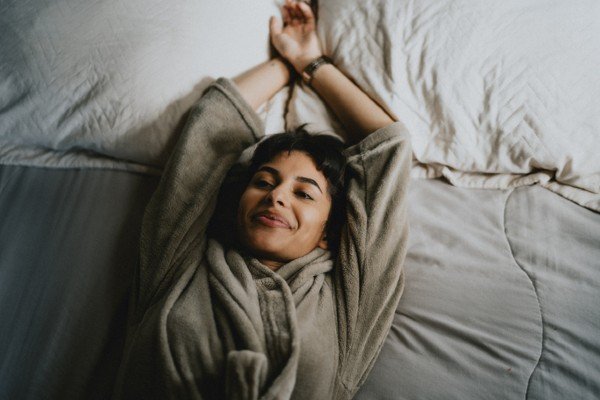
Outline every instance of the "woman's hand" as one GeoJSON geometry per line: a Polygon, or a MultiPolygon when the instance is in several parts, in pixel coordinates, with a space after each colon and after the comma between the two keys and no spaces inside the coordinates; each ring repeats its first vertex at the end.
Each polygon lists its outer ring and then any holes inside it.
{"type": "Polygon", "coordinates": [[[314,15],[310,6],[306,3],[293,0],[287,0],[282,8],[283,26],[280,20],[274,16],[270,18],[270,35],[272,44],[282,57],[286,59],[294,68],[300,74],[310,62],[323,54],[319,40],[316,31],[316,21],[314,15]]]}
{"type": "MultiPolygon", "coordinates": [[[[255,110],[290,81],[290,65],[300,74],[309,63],[323,54],[316,30],[316,22],[312,10],[308,4],[293,0],[285,0],[282,10],[283,24],[275,17],[270,18],[270,36],[273,45],[280,55],[256,66],[233,79],[240,93],[250,106],[255,110]]],[[[311,82],[311,86],[334,112],[346,127],[349,134],[348,142],[355,142],[374,131],[393,122],[389,115],[351,80],[332,64],[324,64],[314,73],[311,82]]]]}

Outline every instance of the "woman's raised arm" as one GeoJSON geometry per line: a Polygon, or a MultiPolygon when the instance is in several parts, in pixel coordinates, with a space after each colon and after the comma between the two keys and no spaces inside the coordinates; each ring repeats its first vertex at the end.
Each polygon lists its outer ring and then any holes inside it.
{"type": "Polygon", "coordinates": [[[290,71],[289,67],[279,56],[258,65],[236,77],[233,80],[242,96],[256,112],[259,106],[268,100],[289,82],[290,78],[290,71]]]}
{"type": "Polygon", "coordinates": [[[332,64],[325,64],[316,70],[311,81],[311,85],[320,96],[333,111],[343,124],[348,135],[346,139],[349,144],[357,143],[370,134],[383,127],[390,125],[394,120],[373,100],[338,69],[332,64]]]}
{"type": "MultiPolygon", "coordinates": [[[[353,82],[332,64],[325,64],[316,70],[310,83],[313,88],[333,111],[345,127],[349,136],[347,139],[350,144],[358,142],[371,133],[394,122],[392,118],[374,101],[353,82]]],[[[270,22],[271,38],[273,45],[277,50],[295,69],[300,74],[309,63],[323,54],[316,32],[316,20],[310,6],[303,2],[287,0],[282,10],[283,26],[279,20],[273,17],[270,22]]]]}
{"type": "MultiPolygon", "coordinates": [[[[274,16],[270,21],[270,40],[280,56],[260,64],[233,79],[242,96],[255,110],[290,81],[290,66],[300,74],[308,64],[323,54],[316,32],[316,21],[310,6],[303,2],[287,0],[282,9],[283,23],[274,16]]],[[[325,64],[316,70],[311,81],[311,86],[338,117],[346,129],[348,145],[358,142],[371,133],[394,122],[392,118],[373,100],[333,64],[325,64]]]]}

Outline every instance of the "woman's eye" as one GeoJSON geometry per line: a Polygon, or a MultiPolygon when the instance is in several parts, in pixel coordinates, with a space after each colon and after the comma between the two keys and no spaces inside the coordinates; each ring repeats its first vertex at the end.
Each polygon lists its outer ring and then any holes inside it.
{"type": "Polygon", "coordinates": [[[255,186],[259,188],[266,188],[271,186],[271,185],[268,181],[264,180],[258,180],[256,181],[255,182],[255,186]]]}
{"type": "Polygon", "coordinates": [[[303,191],[299,191],[295,193],[300,197],[304,199],[311,200],[313,200],[313,198],[307,193],[303,191]]]}

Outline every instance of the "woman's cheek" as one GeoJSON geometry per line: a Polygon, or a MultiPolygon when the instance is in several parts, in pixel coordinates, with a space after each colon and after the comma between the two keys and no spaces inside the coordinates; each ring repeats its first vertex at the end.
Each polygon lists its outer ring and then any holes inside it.
{"type": "Polygon", "coordinates": [[[322,225],[323,221],[323,216],[321,210],[317,207],[311,207],[309,208],[305,208],[302,213],[302,219],[305,225],[310,226],[312,231],[313,230],[317,229],[322,225]]]}
{"type": "Polygon", "coordinates": [[[238,234],[246,234],[248,226],[250,222],[250,216],[252,208],[252,192],[250,189],[246,189],[242,195],[239,202],[237,213],[237,228],[238,234]]]}

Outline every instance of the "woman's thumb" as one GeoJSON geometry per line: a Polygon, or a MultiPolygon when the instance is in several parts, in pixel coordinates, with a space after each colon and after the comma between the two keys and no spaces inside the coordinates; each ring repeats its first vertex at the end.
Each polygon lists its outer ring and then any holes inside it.
{"type": "Polygon", "coordinates": [[[271,16],[269,22],[270,29],[271,33],[271,35],[277,35],[281,33],[282,32],[282,28],[281,23],[275,16],[271,16]]]}

